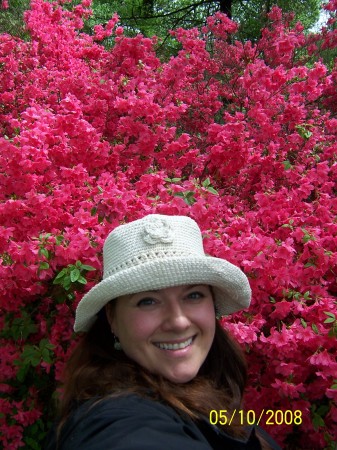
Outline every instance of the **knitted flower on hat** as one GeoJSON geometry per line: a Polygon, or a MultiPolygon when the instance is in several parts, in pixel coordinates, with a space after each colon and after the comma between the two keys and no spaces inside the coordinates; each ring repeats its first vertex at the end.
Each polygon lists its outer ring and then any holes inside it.
{"type": "Polygon", "coordinates": [[[173,242],[173,231],[169,223],[164,219],[156,217],[149,217],[145,224],[144,223],[143,231],[142,235],[143,239],[146,243],[154,245],[154,244],[163,243],[168,244],[173,242]]]}

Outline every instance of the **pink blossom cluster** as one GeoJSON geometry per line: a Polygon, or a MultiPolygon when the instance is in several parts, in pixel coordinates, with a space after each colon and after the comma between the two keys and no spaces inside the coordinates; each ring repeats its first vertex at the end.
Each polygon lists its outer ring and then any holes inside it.
{"type": "Polygon", "coordinates": [[[0,7],[1,9],[5,9],[5,10],[9,8],[9,0],[2,0],[1,3],[0,7]]]}
{"type": "MultiPolygon", "coordinates": [[[[267,429],[285,448],[327,448],[337,440],[337,329],[336,308],[337,284],[337,164],[337,66],[327,67],[319,58],[320,48],[337,48],[333,21],[318,35],[306,37],[300,24],[292,26],[291,17],[286,17],[275,7],[258,43],[235,41],[237,25],[220,13],[210,18],[202,31],[180,29],[172,32],[182,49],[167,62],[161,62],[155,54],[156,38],[126,37],[115,15],[107,25],[96,27],[93,37],[82,32],[83,22],[91,14],[90,1],[84,0],[71,11],[62,8],[65,1],[33,0],[25,19],[32,38],[28,43],[6,34],[0,35],[0,304],[0,319],[0,441],[3,448],[14,449],[42,440],[52,420],[50,394],[60,379],[64,362],[76,341],[72,329],[75,308],[82,295],[101,278],[101,251],[105,237],[115,226],[153,212],[190,215],[201,225],[207,252],[240,266],[249,278],[254,293],[251,308],[221,321],[244,347],[249,363],[249,378],[245,406],[252,410],[301,410],[302,425],[279,424],[267,429]],[[98,41],[113,35],[115,45],[108,51],[98,41]]],[[[333,18],[337,8],[336,1],[328,4],[333,18]]]]}

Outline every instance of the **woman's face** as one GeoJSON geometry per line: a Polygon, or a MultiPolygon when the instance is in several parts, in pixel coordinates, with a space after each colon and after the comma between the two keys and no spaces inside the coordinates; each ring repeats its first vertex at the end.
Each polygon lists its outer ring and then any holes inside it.
{"type": "Polygon", "coordinates": [[[190,381],[196,376],[208,353],[212,344],[215,332],[215,315],[213,299],[210,287],[206,285],[191,286],[187,285],[128,295],[118,298],[113,308],[108,308],[107,315],[112,330],[119,339],[123,350],[127,356],[154,374],[160,375],[175,383],[184,383],[190,381]]]}

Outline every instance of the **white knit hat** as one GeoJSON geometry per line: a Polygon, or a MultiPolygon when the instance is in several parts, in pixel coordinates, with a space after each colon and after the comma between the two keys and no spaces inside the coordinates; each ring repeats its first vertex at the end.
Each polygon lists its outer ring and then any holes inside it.
{"type": "Polygon", "coordinates": [[[88,331],[96,319],[99,311],[111,300],[123,295],[184,285],[197,284],[206,284],[212,286],[215,298],[215,304],[220,315],[225,315],[248,307],[250,303],[251,291],[248,280],[241,270],[226,260],[205,255],[201,232],[195,221],[185,216],[171,216],[152,214],[140,219],[117,227],[110,233],[105,242],[103,250],[103,259],[104,271],[103,280],[95,286],[82,298],[77,308],[74,328],[75,332],[88,331]]]}

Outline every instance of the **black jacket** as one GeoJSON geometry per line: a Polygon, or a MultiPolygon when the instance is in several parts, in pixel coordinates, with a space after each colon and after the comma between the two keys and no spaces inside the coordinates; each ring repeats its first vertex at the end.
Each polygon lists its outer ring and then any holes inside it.
{"type": "MultiPolygon", "coordinates": [[[[171,408],[156,401],[136,395],[128,395],[115,398],[108,398],[98,402],[89,401],[83,404],[71,415],[62,429],[57,445],[55,431],[51,436],[45,450],[186,450],[233,450],[260,450],[261,446],[255,435],[255,426],[250,429],[249,437],[244,440],[232,438],[211,424],[206,420],[195,423],[188,418],[184,418],[171,408]]],[[[281,450],[279,446],[262,430],[263,435],[273,450],[281,450]]]]}

